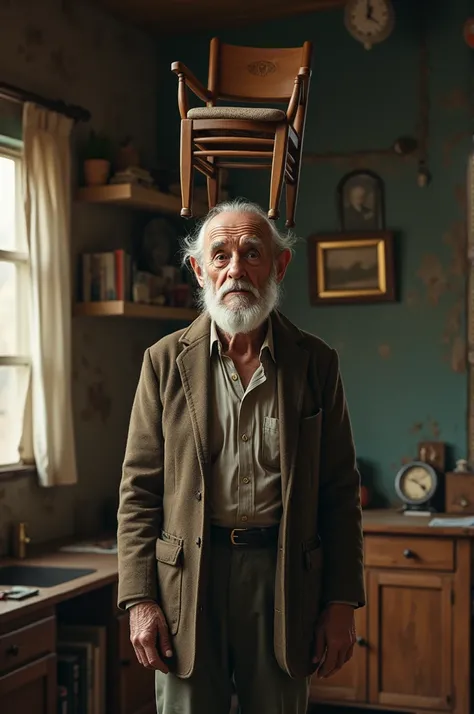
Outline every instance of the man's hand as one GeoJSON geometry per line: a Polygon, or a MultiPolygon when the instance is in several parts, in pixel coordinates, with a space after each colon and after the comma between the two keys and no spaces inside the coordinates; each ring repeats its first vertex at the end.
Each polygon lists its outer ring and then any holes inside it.
{"type": "Polygon", "coordinates": [[[313,662],[319,666],[315,675],[319,678],[331,676],[341,669],[343,665],[351,659],[356,638],[354,618],[354,607],[348,604],[330,603],[322,613],[317,624],[315,647],[313,662]]]}
{"type": "Polygon", "coordinates": [[[133,645],[138,661],[145,667],[149,669],[156,669],[167,674],[169,669],[165,662],[165,658],[173,657],[169,632],[165,617],[161,608],[154,602],[148,601],[146,602],[138,603],[130,608],[130,639],[133,645]]]}

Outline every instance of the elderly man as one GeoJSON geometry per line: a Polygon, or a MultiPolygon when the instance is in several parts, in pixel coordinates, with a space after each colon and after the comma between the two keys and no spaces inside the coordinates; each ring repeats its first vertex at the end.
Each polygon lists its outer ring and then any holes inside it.
{"type": "Polygon", "coordinates": [[[234,684],[242,714],[305,714],[310,676],[330,677],[351,658],[355,639],[354,608],[364,605],[361,517],[358,474],[351,428],[336,352],[320,339],[298,329],[277,310],[281,282],[291,258],[291,236],[281,235],[257,205],[238,201],[219,205],[210,212],[196,236],[187,239],[185,252],[201,288],[202,314],[186,329],[166,336],[146,351],[131,417],[121,485],[118,518],[119,576],[119,607],[130,608],[130,633],[136,656],[144,667],[156,670],[157,714],[228,714],[234,684]]]}

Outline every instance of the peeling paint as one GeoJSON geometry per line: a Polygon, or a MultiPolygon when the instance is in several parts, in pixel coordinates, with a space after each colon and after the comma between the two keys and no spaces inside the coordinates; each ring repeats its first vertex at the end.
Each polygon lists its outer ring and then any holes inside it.
{"type": "Polygon", "coordinates": [[[471,138],[471,133],[466,131],[461,131],[447,137],[444,141],[442,145],[443,161],[443,166],[446,168],[450,166],[453,152],[462,142],[466,141],[471,138]]]}
{"type": "Polygon", "coordinates": [[[386,344],[382,344],[378,346],[378,353],[381,358],[386,359],[390,358],[391,356],[391,349],[390,345],[386,344]]]}
{"type": "Polygon", "coordinates": [[[427,295],[428,302],[434,306],[438,305],[440,298],[446,292],[447,284],[446,278],[440,258],[434,254],[429,253],[423,255],[422,262],[417,274],[421,279],[425,286],[427,295]]]}
{"type": "Polygon", "coordinates": [[[465,339],[463,331],[464,298],[460,297],[447,312],[442,339],[442,343],[446,346],[447,350],[445,353],[445,361],[448,362],[453,372],[458,373],[464,373],[467,367],[466,348],[465,339]]]}
{"type": "Polygon", "coordinates": [[[407,293],[406,299],[406,303],[408,307],[412,307],[416,305],[419,305],[421,301],[421,297],[418,290],[414,289],[413,290],[409,290],[407,293]]]}
{"type": "Polygon", "coordinates": [[[110,396],[106,393],[104,383],[102,382],[94,382],[87,387],[86,392],[86,406],[81,412],[81,417],[83,421],[87,422],[92,420],[95,416],[99,416],[103,423],[107,422],[110,415],[112,402],[110,396]]]}
{"type": "Polygon", "coordinates": [[[467,229],[464,221],[455,221],[444,235],[443,238],[444,243],[450,247],[452,251],[452,257],[451,262],[448,268],[448,272],[452,275],[460,277],[467,274],[468,263],[466,255],[467,229]]]}
{"type": "Polygon", "coordinates": [[[462,374],[466,372],[467,367],[466,348],[466,340],[458,334],[454,339],[451,346],[451,356],[450,365],[453,372],[462,374]]]}
{"type": "Polygon", "coordinates": [[[439,423],[435,420],[430,420],[429,425],[429,429],[430,429],[434,439],[438,441],[441,433],[441,431],[439,425],[439,423]]]}
{"type": "Polygon", "coordinates": [[[470,102],[468,94],[463,89],[456,87],[451,90],[441,97],[440,104],[445,110],[470,110],[470,102]]]}

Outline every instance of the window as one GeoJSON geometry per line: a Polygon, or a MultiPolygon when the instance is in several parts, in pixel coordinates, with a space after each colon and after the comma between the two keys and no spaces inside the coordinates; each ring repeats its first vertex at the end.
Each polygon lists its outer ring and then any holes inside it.
{"type": "Polygon", "coordinates": [[[20,182],[21,178],[21,156],[19,152],[14,152],[0,147],[0,467],[22,463],[22,442],[24,438],[26,397],[28,389],[30,366],[29,335],[29,271],[27,246],[23,228],[20,182]]]}

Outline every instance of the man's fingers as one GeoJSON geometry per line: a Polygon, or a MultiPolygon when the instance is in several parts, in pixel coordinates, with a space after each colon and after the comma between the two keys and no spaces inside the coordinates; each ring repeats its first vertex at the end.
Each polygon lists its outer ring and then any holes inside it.
{"type": "Polygon", "coordinates": [[[333,669],[322,675],[327,678],[332,676],[336,674],[343,666],[347,660],[347,652],[345,647],[344,647],[338,651],[337,654],[335,666],[334,665],[333,669]]]}
{"type": "Polygon", "coordinates": [[[317,628],[316,635],[314,651],[313,662],[319,664],[322,660],[324,656],[326,647],[326,643],[324,627],[320,626],[322,627],[317,628]]]}
{"type": "Polygon", "coordinates": [[[148,668],[157,669],[165,673],[169,672],[167,665],[163,661],[157,649],[155,642],[155,637],[148,635],[142,640],[142,643],[148,668]]]}
{"type": "Polygon", "coordinates": [[[354,650],[354,642],[349,648],[346,655],[345,662],[346,663],[352,658],[354,650]]]}
{"type": "Polygon", "coordinates": [[[160,652],[163,657],[169,658],[173,656],[173,654],[169,632],[168,626],[164,617],[159,617],[158,622],[158,641],[160,652]]]}
{"type": "Polygon", "coordinates": [[[338,659],[339,651],[337,645],[334,643],[329,642],[327,647],[326,656],[324,661],[322,665],[319,669],[317,673],[317,678],[322,678],[326,677],[335,669],[338,659]]]}
{"type": "Polygon", "coordinates": [[[143,648],[137,643],[138,644],[133,644],[134,650],[138,661],[143,667],[147,666],[147,662],[145,654],[143,648]]]}

